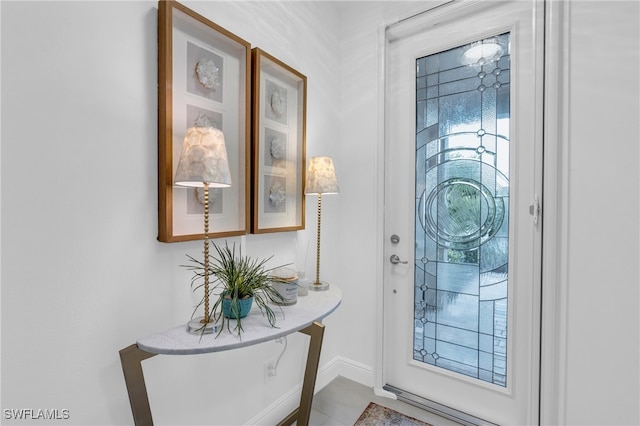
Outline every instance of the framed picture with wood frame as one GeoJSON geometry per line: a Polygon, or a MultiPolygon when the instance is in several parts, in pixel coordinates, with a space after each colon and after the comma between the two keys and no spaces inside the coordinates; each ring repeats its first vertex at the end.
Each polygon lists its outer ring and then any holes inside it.
{"type": "Polygon", "coordinates": [[[231,187],[212,189],[209,194],[210,239],[246,234],[250,226],[250,119],[251,47],[248,42],[177,2],[160,0],[158,7],[158,240],[164,242],[204,239],[204,199],[201,188],[176,187],[173,180],[187,129],[195,126],[219,128],[224,134],[232,182],[231,187]]]}
{"type": "Polygon", "coordinates": [[[253,48],[252,53],[253,128],[252,133],[253,146],[252,163],[253,199],[251,233],[261,233],[292,231],[304,229],[305,208],[304,195],[306,143],[306,77],[302,74],[259,48],[253,48]]]}

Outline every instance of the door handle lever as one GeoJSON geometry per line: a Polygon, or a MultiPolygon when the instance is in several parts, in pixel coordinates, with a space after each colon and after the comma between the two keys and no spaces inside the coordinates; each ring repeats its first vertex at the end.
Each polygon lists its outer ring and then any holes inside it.
{"type": "Polygon", "coordinates": [[[396,255],[394,254],[390,256],[390,262],[393,264],[406,264],[409,262],[407,261],[401,261],[399,257],[396,255]]]}

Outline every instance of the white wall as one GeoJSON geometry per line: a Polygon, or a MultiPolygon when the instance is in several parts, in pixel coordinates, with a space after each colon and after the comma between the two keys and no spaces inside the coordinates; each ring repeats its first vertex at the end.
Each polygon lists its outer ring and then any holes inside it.
{"type": "MultiPolygon", "coordinates": [[[[200,255],[202,242],[157,243],[157,147],[157,2],[0,2],[2,26],[2,409],[36,408],[69,409],[71,419],[64,424],[131,424],[132,419],[117,352],[143,336],[188,321],[194,301],[189,285],[190,274],[178,266],[186,261],[185,254],[200,255]]],[[[274,381],[263,384],[263,363],[278,356],[281,346],[271,342],[231,353],[192,357],[157,357],[144,362],[152,409],[157,424],[245,424],[301,383],[307,344],[306,336],[293,335],[274,381]]],[[[339,62],[335,6],[331,3],[229,2],[183,2],[187,6],[284,61],[308,77],[307,155],[335,155],[338,139],[339,62]]],[[[307,231],[238,238],[249,255],[265,257],[275,253],[274,264],[296,262],[311,240],[311,250],[307,273],[314,271],[316,197],[307,197],[307,231]]],[[[325,228],[323,278],[346,289],[350,286],[331,262],[333,226],[343,197],[328,198],[323,210],[325,228]]],[[[327,328],[321,362],[324,366],[339,354],[340,331],[349,333],[344,310],[325,321],[327,328]]]]}
{"type": "MultiPolygon", "coordinates": [[[[2,44],[2,408],[67,408],[73,417],[66,424],[132,424],[117,351],[142,336],[187,321],[193,303],[188,286],[189,274],[179,268],[187,253],[196,255],[202,250],[199,242],[164,244],[156,242],[156,2],[128,2],[0,2],[2,44]]],[[[576,2],[571,9],[568,116],[568,168],[562,175],[569,192],[563,280],[558,283],[568,297],[561,309],[567,333],[558,350],[563,359],[558,401],[564,401],[557,424],[639,424],[639,393],[638,196],[638,2],[610,7],[608,2],[576,2]],[[598,47],[596,61],[590,47],[598,47]]],[[[328,318],[322,360],[323,373],[334,368],[365,383],[373,384],[374,346],[377,223],[376,162],[380,75],[378,41],[380,27],[414,12],[423,2],[300,2],[193,2],[184,3],[308,76],[307,155],[333,155],[342,193],[323,199],[323,278],[342,287],[344,304],[328,318]]],[[[191,357],[155,357],[144,363],[155,424],[241,424],[257,418],[300,382],[307,338],[293,335],[276,381],[263,385],[262,362],[277,355],[281,346],[269,343],[231,353],[191,357]],[[241,388],[231,374],[238,372],[246,388],[241,388]],[[227,407],[243,407],[235,413],[227,407]]],[[[315,197],[307,197],[307,231],[246,237],[239,239],[253,256],[276,255],[275,262],[297,261],[297,247],[315,239],[315,197]]]]}
{"type": "MultiPolygon", "coordinates": [[[[378,192],[381,183],[380,166],[384,160],[380,154],[382,140],[379,114],[384,102],[382,90],[383,77],[381,39],[385,25],[412,14],[436,2],[430,1],[413,2],[401,1],[365,1],[361,2],[341,2],[340,73],[340,143],[336,150],[338,166],[342,175],[339,214],[340,220],[337,224],[340,250],[334,251],[332,264],[338,265],[343,276],[350,285],[346,290],[345,303],[349,303],[347,310],[353,310],[351,300],[368,307],[356,318],[360,325],[357,339],[345,334],[340,346],[343,356],[371,367],[376,365],[374,330],[377,325],[376,312],[378,280],[382,277],[382,259],[378,258],[378,249],[382,241],[382,212],[378,210],[382,203],[383,194],[378,192]]],[[[373,385],[373,377],[367,377],[367,384],[373,385]]]]}
{"type": "Polygon", "coordinates": [[[566,286],[566,354],[564,422],[572,425],[640,424],[640,304],[638,260],[639,256],[639,195],[640,96],[640,2],[597,2],[585,1],[570,3],[569,51],[567,65],[569,89],[567,103],[569,113],[567,127],[568,170],[564,171],[568,187],[568,215],[566,281],[560,284],[566,286]]]}

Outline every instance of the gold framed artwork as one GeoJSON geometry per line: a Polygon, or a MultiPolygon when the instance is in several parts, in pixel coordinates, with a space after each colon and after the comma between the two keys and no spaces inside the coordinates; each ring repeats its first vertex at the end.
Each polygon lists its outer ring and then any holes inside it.
{"type": "Polygon", "coordinates": [[[262,233],[290,231],[304,229],[304,195],[306,143],[306,76],[295,70],[259,48],[252,48],[253,132],[252,178],[253,182],[251,233],[262,233]]]}
{"type": "Polygon", "coordinates": [[[158,2],[158,237],[158,241],[169,242],[203,239],[204,199],[200,188],[175,187],[173,180],[186,131],[192,126],[213,127],[220,129],[224,134],[232,183],[230,188],[215,188],[209,193],[210,238],[216,238],[246,234],[250,224],[250,121],[251,47],[249,43],[176,1],[169,0],[158,2]]]}

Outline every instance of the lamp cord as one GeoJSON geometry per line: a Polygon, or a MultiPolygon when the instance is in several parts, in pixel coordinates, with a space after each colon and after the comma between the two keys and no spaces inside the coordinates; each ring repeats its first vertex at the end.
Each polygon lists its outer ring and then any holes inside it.
{"type": "Polygon", "coordinates": [[[280,343],[284,342],[284,346],[280,354],[277,359],[277,360],[273,369],[274,371],[274,375],[277,374],[277,369],[281,359],[284,354],[286,350],[288,345],[287,340],[287,335],[283,337],[275,340],[276,343],[280,343]]]}

